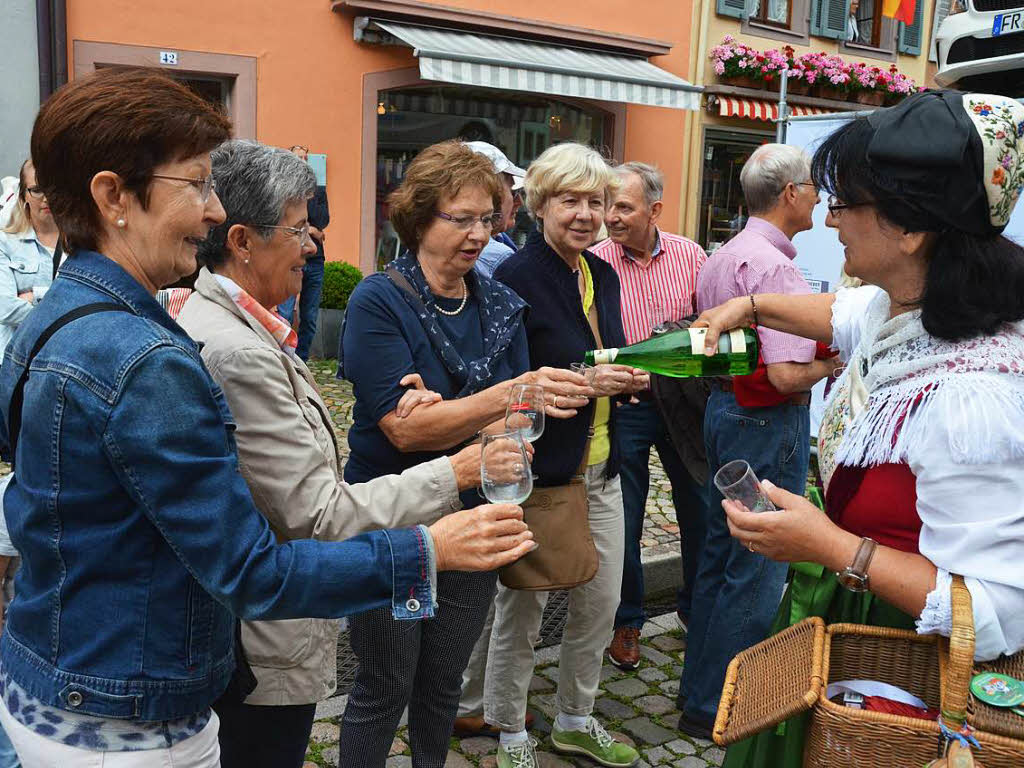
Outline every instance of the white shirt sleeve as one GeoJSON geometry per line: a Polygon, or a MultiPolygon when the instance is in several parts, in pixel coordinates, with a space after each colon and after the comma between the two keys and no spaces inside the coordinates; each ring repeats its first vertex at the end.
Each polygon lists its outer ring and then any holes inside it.
{"type": "Polygon", "coordinates": [[[838,350],[843,361],[849,361],[863,334],[868,307],[881,291],[877,286],[863,286],[856,288],[843,288],[836,292],[832,310],[832,323],[833,337],[832,348],[838,350]]]}
{"type": "Polygon", "coordinates": [[[987,407],[984,394],[959,388],[942,394],[957,401],[957,408],[937,408],[928,414],[933,417],[916,445],[911,447],[908,458],[910,467],[917,479],[917,508],[923,524],[919,544],[920,552],[940,569],[935,587],[918,621],[919,633],[951,633],[950,573],[963,574],[972,598],[976,638],[976,659],[990,659],[1001,654],[1012,654],[1024,648],[1024,466],[1019,458],[990,456],[975,464],[970,456],[956,458],[951,443],[970,428],[987,407]]]}

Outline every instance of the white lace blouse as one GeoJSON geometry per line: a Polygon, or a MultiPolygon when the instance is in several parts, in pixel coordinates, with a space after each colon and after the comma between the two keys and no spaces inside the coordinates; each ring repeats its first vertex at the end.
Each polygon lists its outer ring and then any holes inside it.
{"type": "Polygon", "coordinates": [[[917,311],[888,320],[889,297],[877,287],[840,290],[833,306],[833,347],[839,349],[842,359],[862,373],[868,396],[866,408],[854,418],[837,451],[838,462],[862,467],[889,461],[906,463],[916,477],[917,509],[922,522],[919,549],[938,569],[936,584],[916,625],[920,634],[951,633],[950,573],[962,573],[973,598],[977,659],[987,659],[1024,649],[1024,324],[1007,325],[998,335],[954,343],[936,339],[925,333],[917,311]]]}

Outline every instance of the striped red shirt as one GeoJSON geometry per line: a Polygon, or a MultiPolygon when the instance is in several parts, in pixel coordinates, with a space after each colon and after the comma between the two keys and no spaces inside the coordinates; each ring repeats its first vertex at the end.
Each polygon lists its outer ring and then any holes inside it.
{"type": "Polygon", "coordinates": [[[694,313],[696,309],[694,298],[699,271],[707,259],[705,251],[696,243],[684,237],[658,230],[659,241],[655,249],[655,254],[649,264],[644,266],[619,244],[609,238],[592,247],[590,251],[611,265],[619,277],[621,288],[621,310],[627,344],[633,344],[650,337],[653,328],[663,323],[679,320],[694,313]]]}

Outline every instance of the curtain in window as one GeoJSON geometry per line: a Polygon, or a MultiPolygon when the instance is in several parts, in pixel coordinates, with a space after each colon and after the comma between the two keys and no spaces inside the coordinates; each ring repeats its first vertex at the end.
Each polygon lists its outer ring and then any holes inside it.
{"type": "Polygon", "coordinates": [[[751,18],[759,18],[761,14],[761,2],[767,2],[765,20],[771,22],[783,24],[787,23],[789,19],[789,4],[790,0],[751,0],[748,8],[748,12],[751,18]]]}

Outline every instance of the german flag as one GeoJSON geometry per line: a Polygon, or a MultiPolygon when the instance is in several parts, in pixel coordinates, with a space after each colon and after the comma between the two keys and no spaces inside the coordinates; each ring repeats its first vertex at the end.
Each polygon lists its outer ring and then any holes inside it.
{"type": "Polygon", "coordinates": [[[902,21],[909,26],[913,24],[915,19],[916,4],[917,0],[884,0],[882,12],[883,16],[892,18],[898,21],[902,21]]]}

